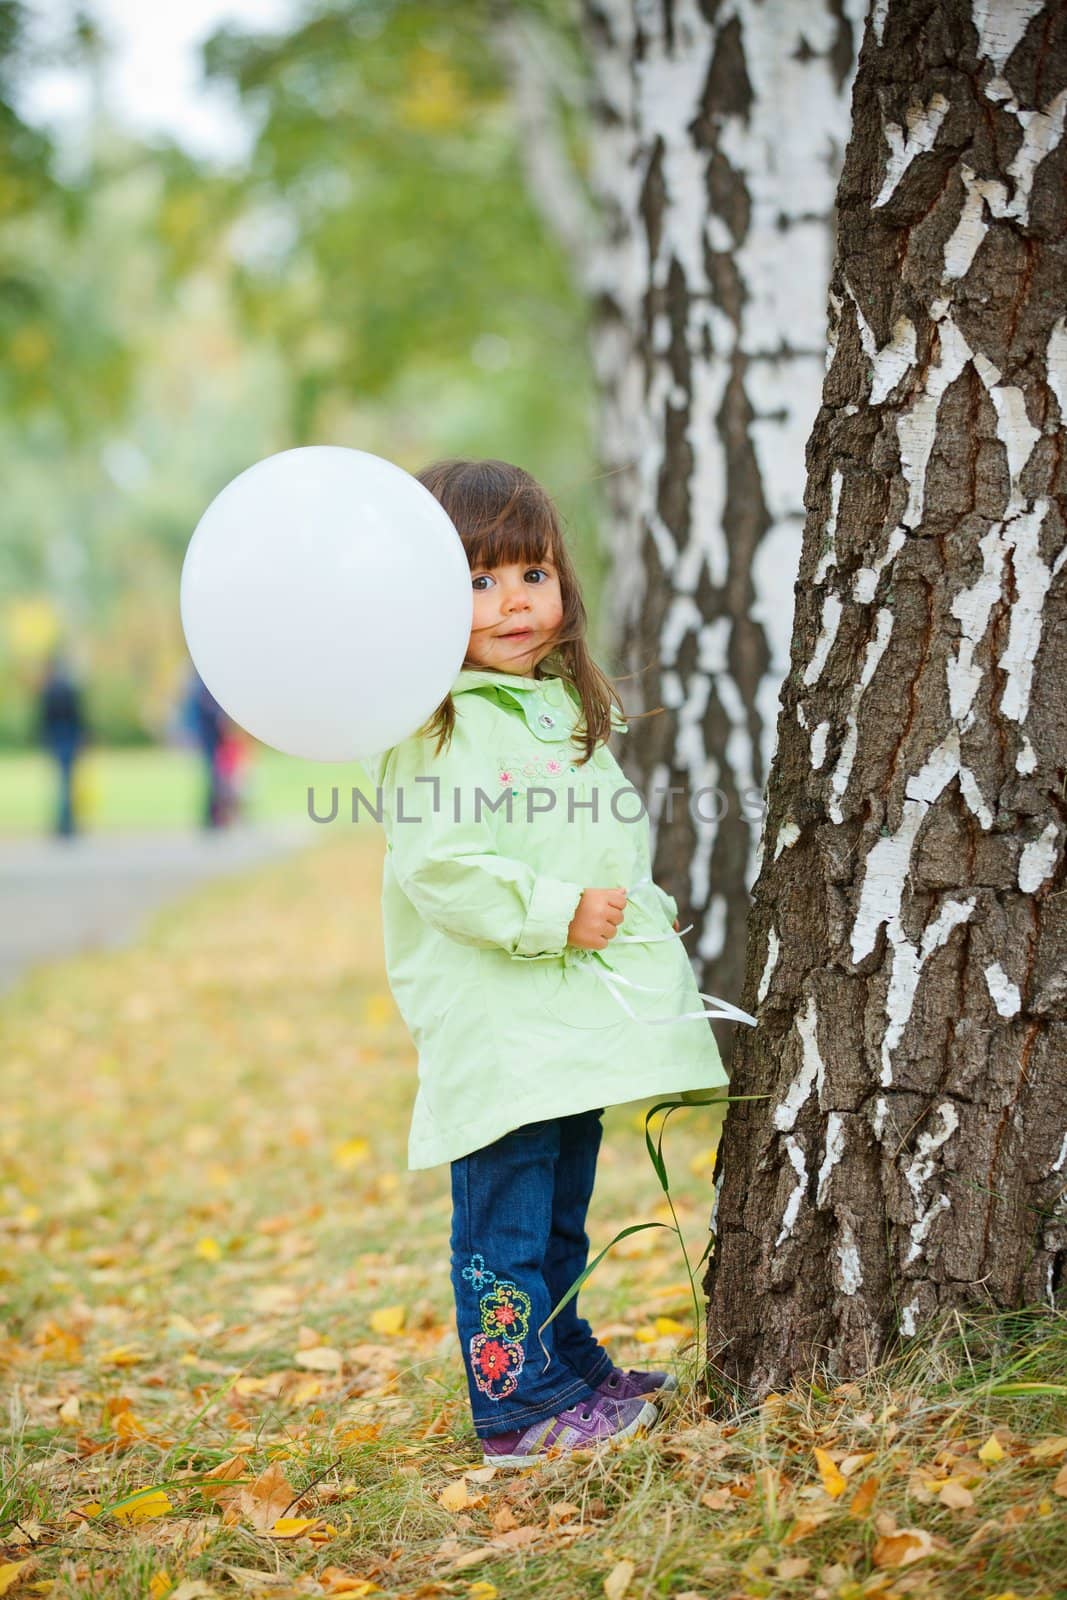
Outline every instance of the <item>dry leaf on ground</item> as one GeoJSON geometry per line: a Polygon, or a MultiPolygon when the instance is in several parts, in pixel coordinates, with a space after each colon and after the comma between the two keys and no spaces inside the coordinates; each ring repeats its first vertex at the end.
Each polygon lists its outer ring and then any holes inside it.
{"type": "Polygon", "coordinates": [[[872,1550],[872,1559],[875,1565],[882,1568],[889,1568],[903,1566],[932,1554],[934,1549],[934,1541],[926,1530],[915,1528],[898,1530],[877,1540],[872,1550]]]}
{"type": "Polygon", "coordinates": [[[841,1495],[847,1487],[847,1481],[832,1458],[826,1450],[815,1446],[814,1453],[823,1487],[828,1494],[835,1498],[841,1495]]]}
{"type": "Polygon", "coordinates": [[[621,1600],[626,1593],[632,1580],[635,1569],[634,1563],[626,1558],[618,1562],[604,1580],[603,1587],[607,1600],[621,1600]]]}

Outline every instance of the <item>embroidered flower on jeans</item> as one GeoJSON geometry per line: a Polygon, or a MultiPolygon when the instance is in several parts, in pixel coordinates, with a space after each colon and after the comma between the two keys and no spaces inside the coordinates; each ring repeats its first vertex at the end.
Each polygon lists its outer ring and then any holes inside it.
{"type": "Polygon", "coordinates": [[[529,1296],[507,1280],[496,1280],[495,1288],[480,1300],[482,1328],[487,1335],[508,1340],[522,1340],[528,1335],[531,1304],[529,1296]]]}
{"type": "Polygon", "coordinates": [[[512,1340],[490,1337],[483,1333],[472,1335],[469,1346],[471,1370],[477,1387],[491,1399],[500,1400],[515,1392],[525,1358],[521,1345],[512,1340]]]}
{"type": "Polygon", "coordinates": [[[462,1270],[462,1278],[471,1283],[476,1291],[492,1285],[496,1282],[495,1274],[485,1268],[484,1257],[480,1254],[473,1254],[469,1265],[462,1270]]]}

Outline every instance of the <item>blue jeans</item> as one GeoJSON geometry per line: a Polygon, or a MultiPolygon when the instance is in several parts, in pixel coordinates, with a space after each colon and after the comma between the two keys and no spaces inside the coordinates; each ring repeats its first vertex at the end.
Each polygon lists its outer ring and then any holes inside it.
{"type": "Polygon", "coordinates": [[[451,1163],[452,1196],[451,1271],[458,1334],[466,1370],[475,1431],[479,1438],[521,1429],[594,1397],[595,1385],[610,1375],[614,1364],[578,1312],[576,1295],[542,1333],[547,1363],[537,1329],[587,1265],[589,1241],[584,1227],[602,1134],[602,1108],[528,1124],[451,1163]]]}

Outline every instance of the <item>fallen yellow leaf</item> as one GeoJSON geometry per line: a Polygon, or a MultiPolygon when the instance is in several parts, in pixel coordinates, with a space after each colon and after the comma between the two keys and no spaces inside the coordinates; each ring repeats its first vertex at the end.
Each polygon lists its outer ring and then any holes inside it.
{"type": "Polygon", "coordinates": [[[626,1558],[618,1562],[604,1580],[603,1586],[607,1600],[622,1600],[631,1582],[635,1569],[634,1563],[626,1558]]]}
{"type": "Polygon", "coordinates": [[[856,1517],[864,1516],[873,1502],[881,1480],[877,1474],[872,1474],[861,1482],[856,1489],[849,1502],[848,1509],[849,1514],[856,1517]]]}
{"type": "Polygon", "coordinates": [[[318,1574],[317,1581],[326,1594],[349,1600],[359,1600],[362,1596],[381,1592],[376,1584],[338,1567],[330,1565],[318,1574]]]}
{"type": "Polygon", "coordinates": [[[163,1600],[173,1587],[173,1581],[167,1569],[161,1569],[152,1576],[149,1586],[149,1600],[163,1600]]]}
{"type": "Polygon", "coordinates": [[[358,1137],[333,1144],[331,1155],[333,1164],[339,1171],[347,1171],[364,1162],[370,1154],[371,1146],[366,1138],[358,1137]]]}
{"type": "Polygon", "coordinates": [[[1004,1459],[1004,1451],[995,1434],[991,1434],[989,1438],[981,1447],[977,1453],[980,1460],[987,1465],[992,1465],[1004,1459]]]}
{"type": "Polygon", "coordinates": [[[498,1590],[492,1583],[480,1580],[470,1584],[468,1592],[471,1600],[498,1600],[498,1590]]]}
{"type": "Polygon", "coordinates": [[[122,1506],[116,1507],[113,1513],[116,1519],[123,1522],[136,1523],[164,1515],[173,1510],[173,1506],[165,1492],[157,1489],[149,1489],[135,1499],[122,1506]]]}
{"type": "Polygon", "coordinates": [[[289,1396],[290,1403],[296,1406],[304,1405],[317,1398],[322,1393],[322,1384],[316,1379],[308,1377],[295,1386],[289,1396]]]}
{"type": "Polygon", "coordinates": [[[262,1532],[268,1531],[274,1523],[298,1498],[286,1478],[279,1461],[274,1461],[257,1478],[251,1485],[242,1489],[235,1504],[251,1519],[255,1527],[262,1532]]]}
{"type": "Polygon", "coordinates": [[[147,1437],[147,1429],[141,1420],[129,1409],[124,1409],[114,1416],[112,1423],[115,1433],[123,1440],[128,1440],[147,1437]]]}
{"type": "Polygon", "coordinates": [[[788,1545],[798,1542],[814,1531],[834,1514],[829,1511],[817,1511],[806,1514],[795,1521],[785,1535],[782,1542],[788,1545]]]}
{"type": "Polygon", "coordinates": [[[835,1498],[841,1495],[847,1487],[847,1481],[828,1452],[816,1446],[814,1452],[823,1487],[828,1494],[835,1498]]]}
{"type": "Polygon", "coordinates": [[[342,1430],[337,1436],[337,1442],[343,1446],[350,1446],[377,1438],[381,1431],[381,1424],[362,1424],[342,1430]]]}
{"type": "Polygon", "coordinates": [[[270,1537],[279,1538],[295,1538],[318,1526],[323,1519],[319,1518],[278,1517],[269,1529],[270,1537]]]}
{"type": "Polygon", "coordinates": [[[486,1499],[484,1495],[470,1497],[465,1481],[461,1478],[447,1486],[438,1498],[438,1504],[447,1510],[455,1512],[462,1511],[485,1504],[486,1499]]]}
{"type": "Polygon", "coordinates": [[[340,1350],[324,1345],[319,1345],[314,1347],[298,1350],[294,1358],[297,1365],[310,1370],[340,1373],[343,1366],[343,1360],[340,1350]]]}
{"type": "Polygon", "coordinates": [[[6,1594],[9,1590],[19,1579],[20,1574],[30,1565],[29,1559],[0,1565],[0,1595],[6,1594]]]}
{"type": "Polygon", "coordinates": [[[372,1330],[378,1334],[389,1335],[395,1335],[400,1333],[404,1326],[406,1314],[406,1308],[401,1305],[377,1309],[371,1314],[370,1323],[372,1330]]]}
{"type": "Polygon", "coordinates": [[[209,1261],[216,1262],[221,1259],[222,1249],[217,1240],[210,1236],[203,1236],[196,1243],[194,1252],[197,1256],[209,1261]]]}
{"type": "Polygon", "coordinates": [[[227,1503],[235,1497],[239,1489],[239,1481],[248,1473],[248,1461],[242,1455],[238,1455],[212,1469],[211,1478],[200,1485],[201,1492],[207,1499],[227,1503]]]}
{"type": "Polygon", "coordinates": [[[130,1366],[139,1363],[145,1359],[144,1353],[132,1345],[121,1345],[103,1354],[100,1358],[100,1364],[106,1366],[130,1366]]]}
{"type": "Polygon", "coordinates": [[[1042,1439],[1029,1446],[1029,1454],[1033,1460],[1053,1462],[1067,1451],[1067,1436],[1050,1436],[1042,1439]]]}
{"type": "Polygon", "coordinates": [[[923,1529],[912,1528],[900,1530],[878,1539],[873,1547],[872,1558],[874,1565],[885,1568],[907,1565],[932,1553],[934,1547],[931,1535],[923,1529]]]}

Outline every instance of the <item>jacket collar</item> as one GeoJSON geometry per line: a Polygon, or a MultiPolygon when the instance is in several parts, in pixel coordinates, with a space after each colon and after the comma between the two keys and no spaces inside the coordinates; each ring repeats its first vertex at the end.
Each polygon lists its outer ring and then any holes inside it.
{"type": "MultiPolygon", "coordinates": [[[[565,699],[569,703],[576,699],[567,686],[567,682],[559,673],[551,672],[539,679],[518,674],[480,669],[461,669],[450,691],[453,696],[469,691],[491,686],[516,694],[521,704],[523,693],[546,692],[554,696],[558,690],[563,689],[565,699]]],[[[626,733],[630,725],[624,720],[617,720],[613,711],[611,725],[615,732],[626,733]]],[[[523,707],[528,719],[532,717],[534,704],[530,703],[523,707]]]]}
{"type": "Polygon", "coordinates": [[[461,669],[450,691],[453,695],[487,686],[496,686],[511,691],[543,692],[549,685],[558,684],[560,679],[558,674],[552,673],[540,678],[505,672],[482,669],[461,669]]]}

